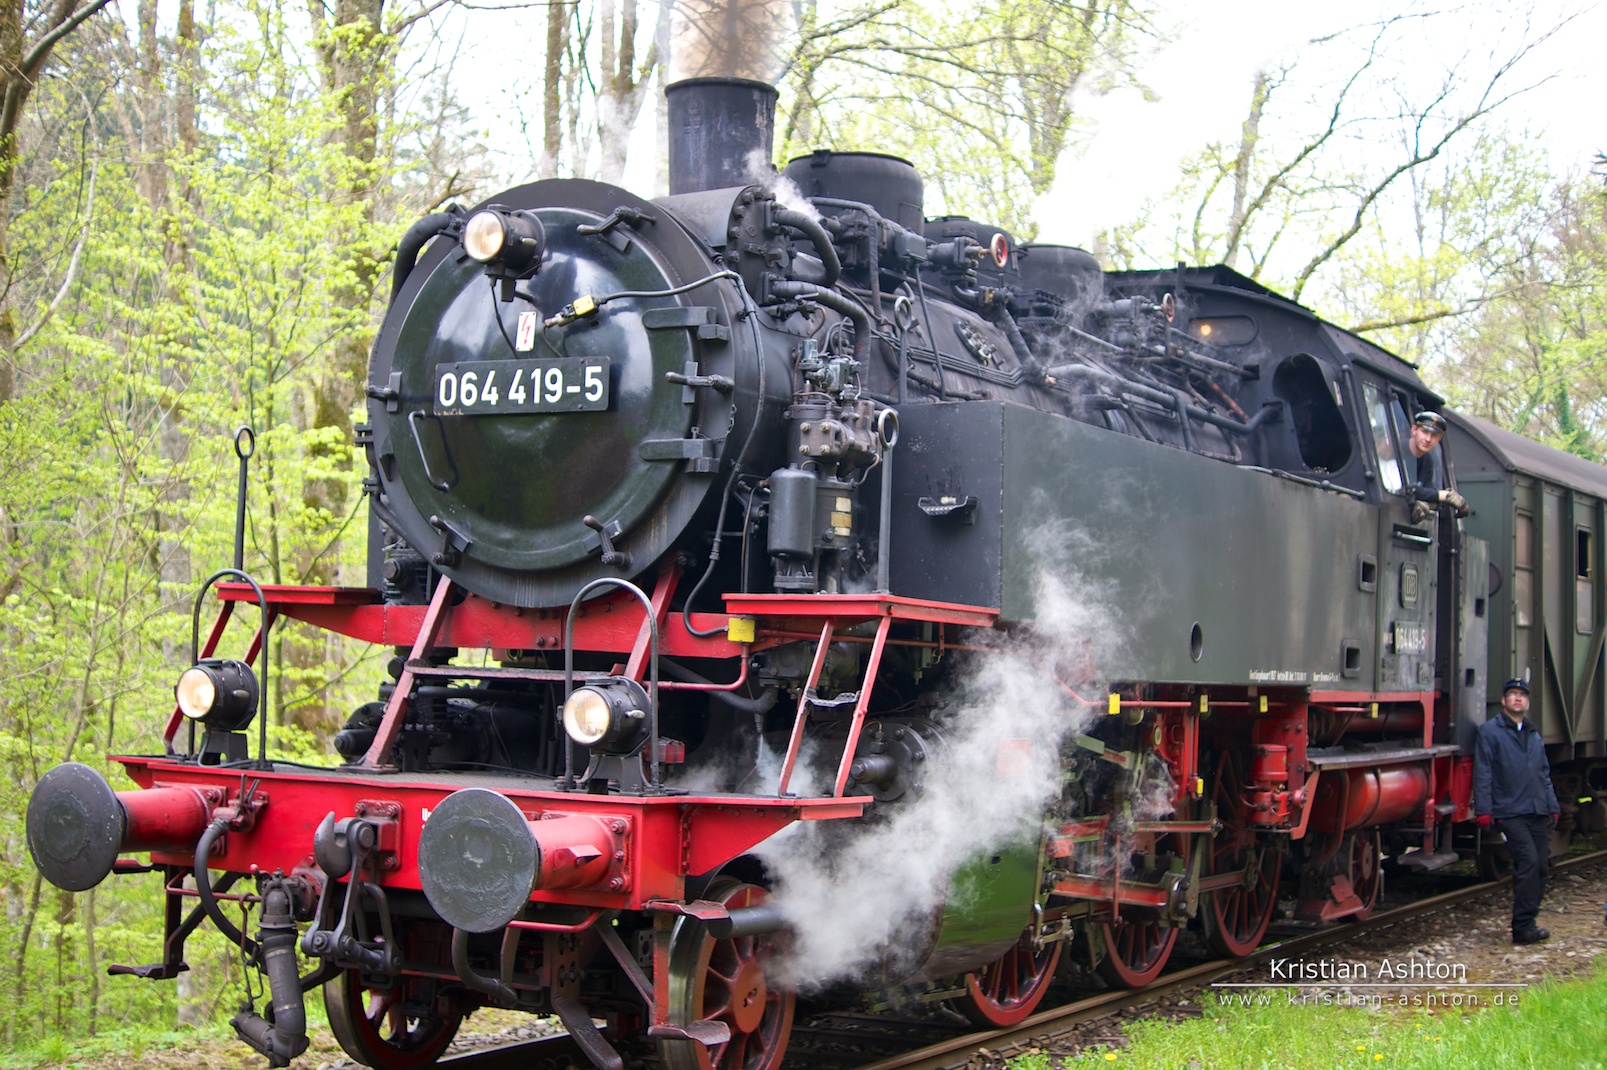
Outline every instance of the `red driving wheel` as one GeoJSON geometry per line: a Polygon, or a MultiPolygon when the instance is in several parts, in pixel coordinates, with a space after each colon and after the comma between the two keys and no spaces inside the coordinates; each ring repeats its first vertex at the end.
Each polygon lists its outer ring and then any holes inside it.
{"type": "Polygon", "coordinates": [[[458,1001],[436,997],[434,981],[420,978],[403,978],[393,985],[381,988],[364,981],[359,970],[345,970],[324,986],[324,1001],[332,1034],[350,1057],[376,1070],[414,1070],[435,1064],[457,1033],[463,1013],[458,1001]]]}
{"type": "Polygon", "coordinates": [[[1000,1028],[1018,1024],[1033,1013],[1043,1000],[1059,962],[1062,946],[1059,941],[1034,947],[1035,925],[997,960],[982,970],[966,975],[966,994],[954,1000],[954,1006],[978,1026],[1000,1028]]]}
{"type": "Polygon", "coordinates": [[[1264,938],[1276,905],[1283,853],[1258,841],[1249,821],[1247,808],[1236,789],[1240,782],[1236,762],[1226,752],[1219,763],[1214,794],[1217,812],[1223,826],[1212,841],[1209,872],[1214,875],[1240,871],[1245,882],[1209,893],[1201,920],[1207,945],[1217,954],[1238,958],[1250,954],[1264,938]]]}
{"type": "MultiPolygon", "coordinates": [[[[694,1040],[660,1039],[658,1053],[667,1070],[778,1070],[784,1057],[796,1004],[795,992],[776,985],[765,974],[772,958],[783,947],[783,937],[777,933],[715,938],[699,920],[685,916],[677,920],[669,955],[670,1023],[683,1027],[703,1022],[721,1023],[729,1029],[728,1041],[707,1046],[694,1040]]],[[[733,909],[759,905],[767,898],[764,888],[729,878],[717,878],[702,897],[733,909]]]]}

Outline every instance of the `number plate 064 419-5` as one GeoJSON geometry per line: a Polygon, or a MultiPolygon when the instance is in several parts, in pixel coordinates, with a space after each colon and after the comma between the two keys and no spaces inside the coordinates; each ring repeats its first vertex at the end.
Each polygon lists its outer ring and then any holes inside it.
{"type": "Polygon", "coordinates": [[[580,357],[449,363],[437,365],[433,410],[438,414],[483,415],[593,411],[607,410],[609,403],[610,359],[596,357],[580,357]]]}

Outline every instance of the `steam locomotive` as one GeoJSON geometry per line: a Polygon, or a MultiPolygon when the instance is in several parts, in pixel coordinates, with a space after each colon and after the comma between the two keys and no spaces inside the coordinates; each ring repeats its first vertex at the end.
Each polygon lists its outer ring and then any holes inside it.
{"type": "Polygon", "coordinates": [[[1402,461],[1410,415],[1442,404],[1405,362],[1223,267],[1108,273],[1081,249],[1017,242],[1004,229],[964,217],[925,218],[921,175],[890,155],[820,152],[753,176],[746,161],[770,158],[774,89],[759,82],[700,78],[670,86],[671,193],[654,201],[590,180],[540,181],[419,220],[402,241],[367,388],[371,566],[366,588],[264,586],[235,566],[206,583],[219,615],[178,683],[162,755],[117,757],[138,789],[117,791],[86,765],[64,764],[42,778],[28,806],[28,846],[52,884],[82,891],[114,873],[158,875],[168,918],[161,961],[112,971],[168,980],[184,970],[185,938],[209,919],[266,975],[269,1006],[235,1016],[239,1037],[281,1067],[307,1047],[304,992],[320,985],[333,1031],[352,1058],[382,1070],[433,1063],[471,1011],[492,1005],[557,1015],[597,1067],[619,1067],[648,1045],[667,1067],[776,1068],[785,1053],[799,986],[846,979],[810,972],[800,950],[834,922],[806,920],[785,876],[791,844],[824,844],[816,875],[889,919],[855,958],[850,985],[949,1002],[982,1025],[1012,1025],[1034,1012],[1063,956],[1080,958],[1118,986],[1148,984],[1190,926],[1221,954],[1245,955],[1261,941],[1281,897],[1313,921],[1365,917],[1380,903],[1386,862],[1427,871],[1499,851],[1470,821],[1471,736],[1492,702],[1487,681],[1534,670],[1535,703],[1566,809],[1558,839],[1607,827],[1602,662],[1607,471],[1454,413],[1444,457],[1473,514],[1413,511],[1402,461]],[[388,679],[334,739],[339,766],[310,769],[268,753],[258,651],[285,618],[396,650],[388,679]],[[963,843],[935,883],[907,878],[908,903],[862,893],[864,869],[840,861],[943,794],[967,790],[1026,801],[991,843],[939,823],[917,849],[963,843]],[[229,894],[256,916],[242,929],[219,904],[229,894]]]}

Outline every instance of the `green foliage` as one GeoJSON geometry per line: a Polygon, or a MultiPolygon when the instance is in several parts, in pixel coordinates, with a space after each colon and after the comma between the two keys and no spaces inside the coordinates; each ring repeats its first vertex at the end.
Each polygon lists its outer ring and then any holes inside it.
{"type": "Polygon", "coordinates": [[[918,5],[892,0],[842,6],[802,5],[801,42],[782,86],[783,98],[778,124],[778,152],[783,160],[818,148],[890,152],[910,159],[926,177],[927,216],[956,212],[1006,226],[1024,238],[1032,236],[1035,202],[1053,183],[1056,166],[1076,126],[1072,93],[1131,83],[1133,57],[1152,32],[1146,6],[1119,0],[1074,5],[1056,0],[1015,0],[984,6],[949,3],[918,5]]]}
{"type": "MultiPolygon", "coordinates": [[[[177,673],[190,659],[190,611],[198,581],[231,558],[237,464],[231,437],[240,424],[258,432],[249,488],[245,567],[265,583],[299,583],[311,575],[359,575],[367,523],[356,484],[362,465],[347,436],[314,418],[327,395],[337,346],[372,329],[371,269],[402,229],[349,191],[374,182],[377,166],[346,151],[339,105],[300,57],[309,36],[279,6],[245,0],[218,8],[195,87],[203,108],[198,144],[149,161],[112,118],[141,114],[127,84],[108,82],[94,99],[52,80],[35,95],[38,143],[57,155],[32,161],[12,226],[19,258],[51,267],[23,280],[22,322],[38,324],[18,353],[18,394],[0,407],[0,946],[7,950],[0,986],[12,1010],[2,1028],[9,1044],[95,1033],[109,1025],[174,1020],[174,986],[104,978],[106,963],[145,963],[160,958],[161,898],[156,877],[116,878],[76,898],[41,885],[26,851],[22,824],[28,793],[45,769],[70,758],[101,768],[116,787],[131,786],[105,754],[158,751],[177,673]],[[347,487],[339,516],[306,489],[321,483],[347,487]],[[153,167],[170,195],[153,197],[153,167]]],[[[274,751],[291,760],[329,764],[326,735],[350,707],[373,697],[379,662],[328,637],[281,625],[273,642],[274,751]]],[[[219,989],[239,972],[213,937],[199,936],[186,956],[201,972],[200,1011],[216,1010],[219,989]]],[[[116,49],[90,41],[65,55],[90,71],[116,64],[116,49]]],[[[248,609],[225,636],[220,654],[242,656],[256,618],[248,609]]]]}
{"type": "MultiPolygon", "coordinates": [[[[1178,1067],[1296,1069],[1311,1067],[1407,1067],[1416,1070],[1526,1070],[1557,1067],[1597,1070],[1607,1065],[1607,1023],[1600,1010],[1607,1005],[1607,970],[1599,970],[1593,979],[1522,989],[1517,1006],[1493,1006],[1493,989],[1478,989],[1479,1009],[1369,1007],[1300,1003],[1281,989],[1240,990],[1257,994],[1244,1005],[1225,996],[1206,999],[1202,1018],[1176,1023],[1152,1020],[1128,1025],[1130,1044],[1116,1053],[1094,1048],[1063,1064],[1068,1067],[1121,1067],[1171,1070],[1178,1067]]],[[[1031,1063],[1013,1059],[1014,1070],[1027,1070],[1031,1063]]]]}

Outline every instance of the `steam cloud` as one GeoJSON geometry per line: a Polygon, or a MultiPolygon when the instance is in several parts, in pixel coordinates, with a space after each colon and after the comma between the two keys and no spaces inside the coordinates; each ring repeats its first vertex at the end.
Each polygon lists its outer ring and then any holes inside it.
{"type": "Polygon", "coordinates": [[[676,6],[671,31],[670,82],[697,77],[728,77],[745,78],[773,84],[785,69],[784,39],[791,26],[791,5],[781,0],[681,0],[676,6]]]}
{"type": "Polygon", "coordinates": [[[1047,801],[1059,791],[1058,748],[1069,735],[1086,728],[1096,712],[1069,696],[1058,680],[1085,681],[1103,648],[1121,641],[1107,597],[1064,566],[1045,568],[1038,584],[1037,623],[1030,634],[1012,637],[1002,652],[973,658],[942,722],[949,747],[932,761],[920,800],[893,802],[888,821],[849,828],[835,822],[797,824],[759,849],[776,884],[772,899],[792,925],[795,934],[788,959],[777,967],[783,981],[807,990],[849,977],[863,981],[885,966],[895,981],[920,963],[907,936],[922,931],[950,894],[949,875],[975,857],[1037,835],[1047,801]]]}

